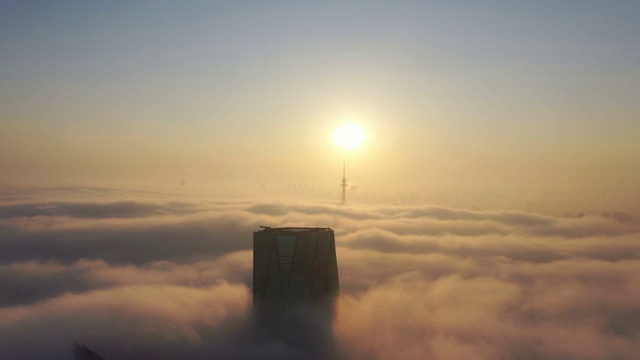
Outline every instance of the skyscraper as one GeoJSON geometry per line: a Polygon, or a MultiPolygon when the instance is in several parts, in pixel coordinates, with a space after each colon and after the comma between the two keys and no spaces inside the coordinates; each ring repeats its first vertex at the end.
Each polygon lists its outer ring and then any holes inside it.
{"type": "Polygon", "coordinates": [[[329,228],[276,228],[264,227],[253,234],[253,302],[253,317],[257,339],[267,339],[275,343],[285,344],[285,347],[302,356],[298,358],[319,359],[339,359],[332,328],[335,311],[335,302],[339,289],[334,232],[329,228]]]}
{"type": "Polygon", "coordinates": [[[292,304],[300,302],[333,298],[338,294],[339,284],[334,234],[333,230],[329,228],[275,228],[265,227],[261,230],[254,232],[253,241],[253,298],[255,303],[292,304]]]}

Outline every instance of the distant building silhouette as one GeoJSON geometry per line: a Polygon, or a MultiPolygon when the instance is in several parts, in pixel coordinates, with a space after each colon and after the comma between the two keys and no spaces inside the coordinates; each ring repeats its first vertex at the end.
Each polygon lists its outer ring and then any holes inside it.
{"type": "Polygon", "coordinates": [[[346,189],[347,185],[346,174],[346,160],[343,160],[343,177],[341,185],[342,189],[342,204],[345,204],[346,200],[346,189]]]}
{"type": "Polygon", "coordinates": [[[608,218],[621,222],[625,223],[629,223],[633,222],[633,216],[630,214],[622,212],[615,211],[611,213],[607,212],[601,214],[602,217],[608,218]]]}
{"type": "Polygon", "coordinates": [[[333,298],[339,293],[339,283],[334,234],[333,230],[329,228],[275,228],[265,227],[261,230],[254,232],[253,241],[253,298],[255,303],[288,304],[311,300],[319,300],[325,298],[333,298]]]}
{"type": "Polygon", "coordinates": [[[630,214],[622,212],[614,212],[611,214],[611,218],[618,221],[626,223],[630,223],[633,222],[633,216],[630,214]]]}
{"type": "Polygon", "coordinates": [[[104,360],[103,358],[84,345],[79,344],[74,341],[74,355],[73,359],[76,360],[104,360]]]}

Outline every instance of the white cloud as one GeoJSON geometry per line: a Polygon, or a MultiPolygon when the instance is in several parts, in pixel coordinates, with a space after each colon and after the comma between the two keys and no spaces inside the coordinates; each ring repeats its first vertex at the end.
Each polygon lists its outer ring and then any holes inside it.
{"type": "Polygon", "coordinates": [[[29,359],[47,353],[52,358],[64,358],[73,337],[80,339],[115,358],[179,358],[187,354],[195,358],[208,358],[214,353],[240,359],[263,358],[312,358],[300,347],[273,336],[247,335],[251,279],[251,235],[260,226],[331,226],[336,230],[341,288],[333,334],[344,359],[534,359],[539,358],[594,359],[608,358],[633,359],[640,350],[640,246],[636,224],[595,217],[565,219],[515,212],[489,212],[414,206],[380,206],[362,207],[317,203],[186,200],[169,195],[103,191],[64,202],[55,196],[36,202],[28,198],[0,207],[1,250],[4,258],[0,264],[0,345],[11,357],[29,359]],[[35,343],[43,349],[33,353],[35,343]]]}

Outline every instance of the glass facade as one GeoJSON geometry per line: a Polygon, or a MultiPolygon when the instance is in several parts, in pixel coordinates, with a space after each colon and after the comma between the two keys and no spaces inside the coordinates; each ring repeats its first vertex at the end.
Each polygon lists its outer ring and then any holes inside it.
{"type": "Polygon", "coordinates": [[[289,302],[299,300],[309,300],[329,297],[337,295],[339,290],[339,284],[334,234],[332,229],[326,228],[265,228],[254,233],[253,258],[253,295],[254,301],[273,301],[289,302]]]}

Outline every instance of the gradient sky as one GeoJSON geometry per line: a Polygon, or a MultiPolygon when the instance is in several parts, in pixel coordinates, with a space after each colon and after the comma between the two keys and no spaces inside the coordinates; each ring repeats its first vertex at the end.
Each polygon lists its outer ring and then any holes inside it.
{"type": "Polygon", "coordinates": [[[354,119],[367,129],[369,137],[365,147],[347,156],[350,180],[366,191],[591,191],[616,191],[638,197],[640,142],[640,44],[640,1],[519,1],[352,1],[158,2],[2,1],[0,11],[0,184],[78,184],[175,186],[184,177],[189,184],[227,189],[306,184],[339,190],[342,154],[331,141],[332,132],[345,119],[354,119]]]}

